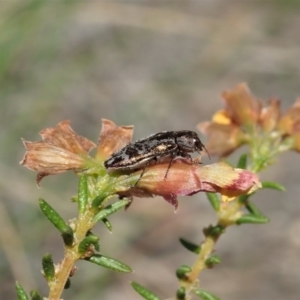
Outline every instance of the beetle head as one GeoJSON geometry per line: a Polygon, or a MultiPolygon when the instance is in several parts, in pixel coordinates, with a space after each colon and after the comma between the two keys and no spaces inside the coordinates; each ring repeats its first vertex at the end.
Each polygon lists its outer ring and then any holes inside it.
{"type": "Polygon", "coordinates": [[[181,131],[176,138],[176,141],[180,149],[181,150],[185,152],[196,152],[201,153],[201,151],[205,150],[209,157],[209,155],[204,145],[201,141],[196,133],[197,132],[189,131],[181,131]]]}

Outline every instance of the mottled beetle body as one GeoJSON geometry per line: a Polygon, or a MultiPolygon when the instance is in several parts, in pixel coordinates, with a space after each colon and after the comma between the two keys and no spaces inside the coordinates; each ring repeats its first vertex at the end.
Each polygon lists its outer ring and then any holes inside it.
{"type": "Polygon", "coordinates": [[[103,163],[108,170],[128,170],[144,168],[140,178],[141,178],[150,162],[153,161],[163,160],[168,158],[170,159],[168,168],[165,177],[166,178],[173,159],[178,156],[190,159],[192,162],[192,159],[189,153],[196,152],[200,153],[205,147],[195,132],[186,130],[181,131],[166,131],[157,133],[145,138],[129,144],[118,151],[112,154],[112,156],[103,163]]]}

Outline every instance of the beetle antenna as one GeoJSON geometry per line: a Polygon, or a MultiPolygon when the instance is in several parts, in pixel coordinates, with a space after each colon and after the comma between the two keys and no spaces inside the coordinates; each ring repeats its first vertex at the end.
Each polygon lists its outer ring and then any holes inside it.
{"type": "Polygon", "coordinates": [[[210,160],[211,160],[210,154],[209,153],[205,146],[202,144],[203,148],[207,154],[210,160]]]}

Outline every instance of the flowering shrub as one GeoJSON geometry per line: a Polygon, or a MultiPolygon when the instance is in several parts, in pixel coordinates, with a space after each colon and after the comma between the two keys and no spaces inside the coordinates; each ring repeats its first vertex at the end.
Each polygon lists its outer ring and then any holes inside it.
{"type": "MultiPolygon", "coordinates": [[[[109,231],[112,228],[107,216],[129,206],[133,198],[159,196],[170,203],[176,211],[178,207],[177,196],[190,196],[196,193],[205,192],[218,217],[217,223],[204,229],[204,240],[200,246],[184,239],[179,240],[183,246],[197,255],[195,262],[191,267],[182,266],[175,272],[180,283],[173,299],[191,299],[193,295],[205,300],[219,298],[199,287],[198,279],[201,272],[221,262],[213,252],[219,238],[229,226],[247,223],[259,224],[268,222],[268,218],[250,201],[251,196],[261,188],[284,189],[279,184],[272,182],[259,182],[258,173],[272,164],[280,153],[289,150],[300,151],[300,102],[298,101],[282,115],[280,111],[280,102],[276,99],[272,99],[266,104],[252,96],[246,84],[242,83],[231,90],[222,93],[225,108],[217,112],[209,122],[202,122],[196,127],[209,138],[205,146],[210,156],[226,157],[242,145],[248,145],[249,151],[241,156],[236,168],[222,161],[206,165],[199,164],[198,158],[193,161],[184,157],[179,157],[173,161],[166,178],[165,174],[171,160],[166,159],[149,165],[145,170],[141,167],[133,170],[123,169],[108,172],[104,165],[105,161],[114,153],[132,141],[133,126],[119,126],[108,120],[103,120],[101,133],[97,145],[76,133],[71,129],[69,121],[60,122],[56,127],[44,129],[40,133],[42,141],[34,142],[24,141],[26,152],[21,164],[32,170],[37,172],[37,185],[44,177],[72,170],[79,176],[79,189],[75,200],[78,206],[78,217],[66,222],[50,204],[41,198],[39,204],[43,213],[59,231],[64,241],[65,257],[55,265],[49,253],[42,258],[43,273],[49,287],[49,294],[47,298],[52,300],[59,299],[64,289],[70,287],[70,279],[76,271],[75,264],[77,260],[85,260],[106,268],[121,272],[132,272],[131,268],[124,263],[100,253],[99,238],[92,230],[97,222],[102,221],[109,231]],[[90,156],[89,152],[93,147],[97,147],[95,158],[90,156]]],[[[150,291],[133,281],[132,287],[145,299],[161,299],[150,291]]],[[[16,284],[19,300],[29,299],[21,284],[16,284]]],[[[36,290],[30,293],[32,299],[43,299],[36,290]]]]}

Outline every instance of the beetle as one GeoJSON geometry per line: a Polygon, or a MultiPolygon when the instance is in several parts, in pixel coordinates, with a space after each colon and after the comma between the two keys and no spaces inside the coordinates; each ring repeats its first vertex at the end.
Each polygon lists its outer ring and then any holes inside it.
{"type": "Polygon", "coordinates": [[[131,170],[143,168],[143,170],[139,179],[135,185],[137,184],[142,177],[146,169],[152,161],[158,162],[157,161],[169,159],[169,164],[164,178],[166,179],[173,160],[177,157],[189,158],[192,163],[193,161],[190,153],[196,152],[200,153],[204,150],[208,153],[204,145],[199,138],[196,132],[187,130],[182,130],[180,131],[163,131],[131,143],[127,145],[111,155],[104,163],[104,166],[109,170],[131,170]]]}

